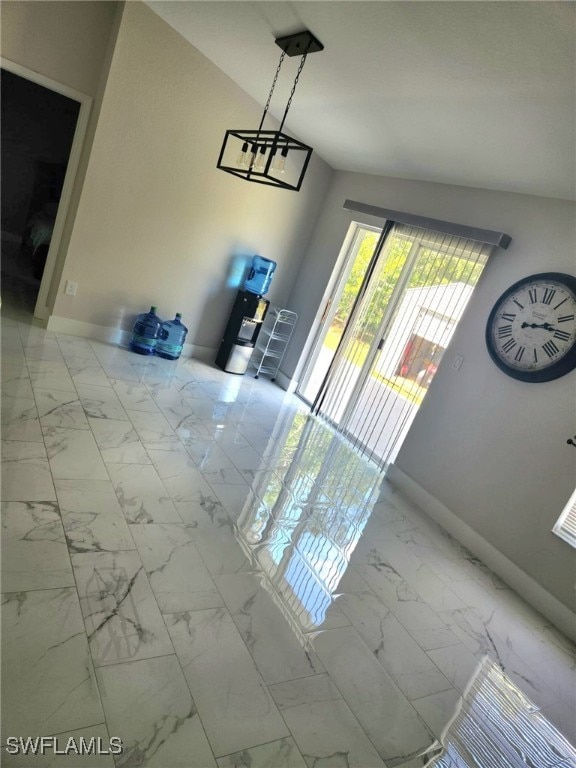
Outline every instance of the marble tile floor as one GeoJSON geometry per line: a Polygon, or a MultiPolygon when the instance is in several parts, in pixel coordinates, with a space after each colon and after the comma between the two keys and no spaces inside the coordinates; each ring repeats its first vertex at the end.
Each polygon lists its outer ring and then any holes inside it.
{"type": "Polygon", "coordinates": [[[199,361],[146,359],[108,344],[53,333],[16,319],[4,318],[2,330],[2,766],[156,766],[160,768],[416,768],[426,762],[422,755],[440,735],[483,657],[489,656],[563,734],[576,742],[576,653],[573,645],[469,553],[418,510],[326,426],[310,418],[304,404],[265,379],[229,375],[199,361]],[[119,756],[11,756],[4,748],[8,736],[40,736],[122,738],[125,752],[119,756]]]}

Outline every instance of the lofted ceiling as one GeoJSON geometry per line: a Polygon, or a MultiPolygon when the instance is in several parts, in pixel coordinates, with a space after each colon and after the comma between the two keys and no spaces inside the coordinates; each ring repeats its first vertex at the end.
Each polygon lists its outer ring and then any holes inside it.
{"type": "MultiPolygon", "coordinates": [[[[265,103],[280,54],[274,38],[307,28],[325,45],[325,51],[308,56],[285,128],[307,143],[334,169],[573,199],[576,179],[575,2],[505,1],[380,0],[343,2],[329,0],[284,2],[149,0],[148,5],[259,103],[265,103]]],[[[280,119],[300,59],[286,58],[271,106],[271,112],[280,119]]],[[[233,128],[254,128],[258,126],[229,125],[233,128]]]]}

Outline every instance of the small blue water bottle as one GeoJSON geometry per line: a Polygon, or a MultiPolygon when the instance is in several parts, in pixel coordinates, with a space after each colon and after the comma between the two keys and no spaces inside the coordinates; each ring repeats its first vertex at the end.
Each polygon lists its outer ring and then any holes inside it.
{"type": "Polygon", "coordinates": [[[155,354],[165,359],[174,360],[178,359],[181,355],[188,330],[181,322],[182,313],[177,313],[173,321],[166,321],[162,323],[155,349],[155,354]]]}
{"type": "Polygon", "coordinates": [[[138,315],[134,325],[131,340],[129,344],[129,348],[136,353],[144,355],[150,355],[154,354],[155,349],[162,322],[160,318],[156,315],[156,307],[152,306],[149,312],[138,315]]]}

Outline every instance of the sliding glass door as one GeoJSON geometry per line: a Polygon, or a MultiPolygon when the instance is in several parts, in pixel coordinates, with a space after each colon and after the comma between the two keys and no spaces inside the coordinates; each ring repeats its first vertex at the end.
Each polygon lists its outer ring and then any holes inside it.
{"type": "MultiPolygon", "coordinates": [[[[384,466],[393,461],[424,397],[489,255],[491,247],[467,239],[395,223],[377,242],[361,281],[355,285],[347,317],[339,327],[337,343],[321,367],[316,368],[320,355],[309,360],[303,395],[313,404],[313,409],[343,432],[359,447],[384,466]]],[[[327,338],[336,316],[320,338],[327,338]]]]}
{"type": "Polygon", "coordinates": [[[299,395],[309,403],[313,403],[333,361],[337,349],[350,318],[358,294],[380,243],[381,230],[368,227],[356,226],[351,238],[350,244],[333,292],[327,301],[319,330],[306,366],[306,370],[298,391],[299,395]]]}

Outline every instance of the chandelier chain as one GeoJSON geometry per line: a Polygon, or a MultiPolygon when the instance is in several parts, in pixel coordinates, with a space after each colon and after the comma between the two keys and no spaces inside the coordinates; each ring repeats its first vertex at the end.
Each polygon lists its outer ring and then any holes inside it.
{"type": "Polygon", "coordinates": [[[306,50],[303,55],[297,72],[287,104],[282,120],[280,127],[280,132],[282,131],[296,88],[308,54],[308,50],[306,50]]]}
{"type": "Polygon", "coordinates": [[[278,78],[286,53],[285,51],[282,51],[272,84],[265,107],[262,116],[258,131],[259,132],[262,128],[266,115],[268,111],[271,100],[278,78]]]}

